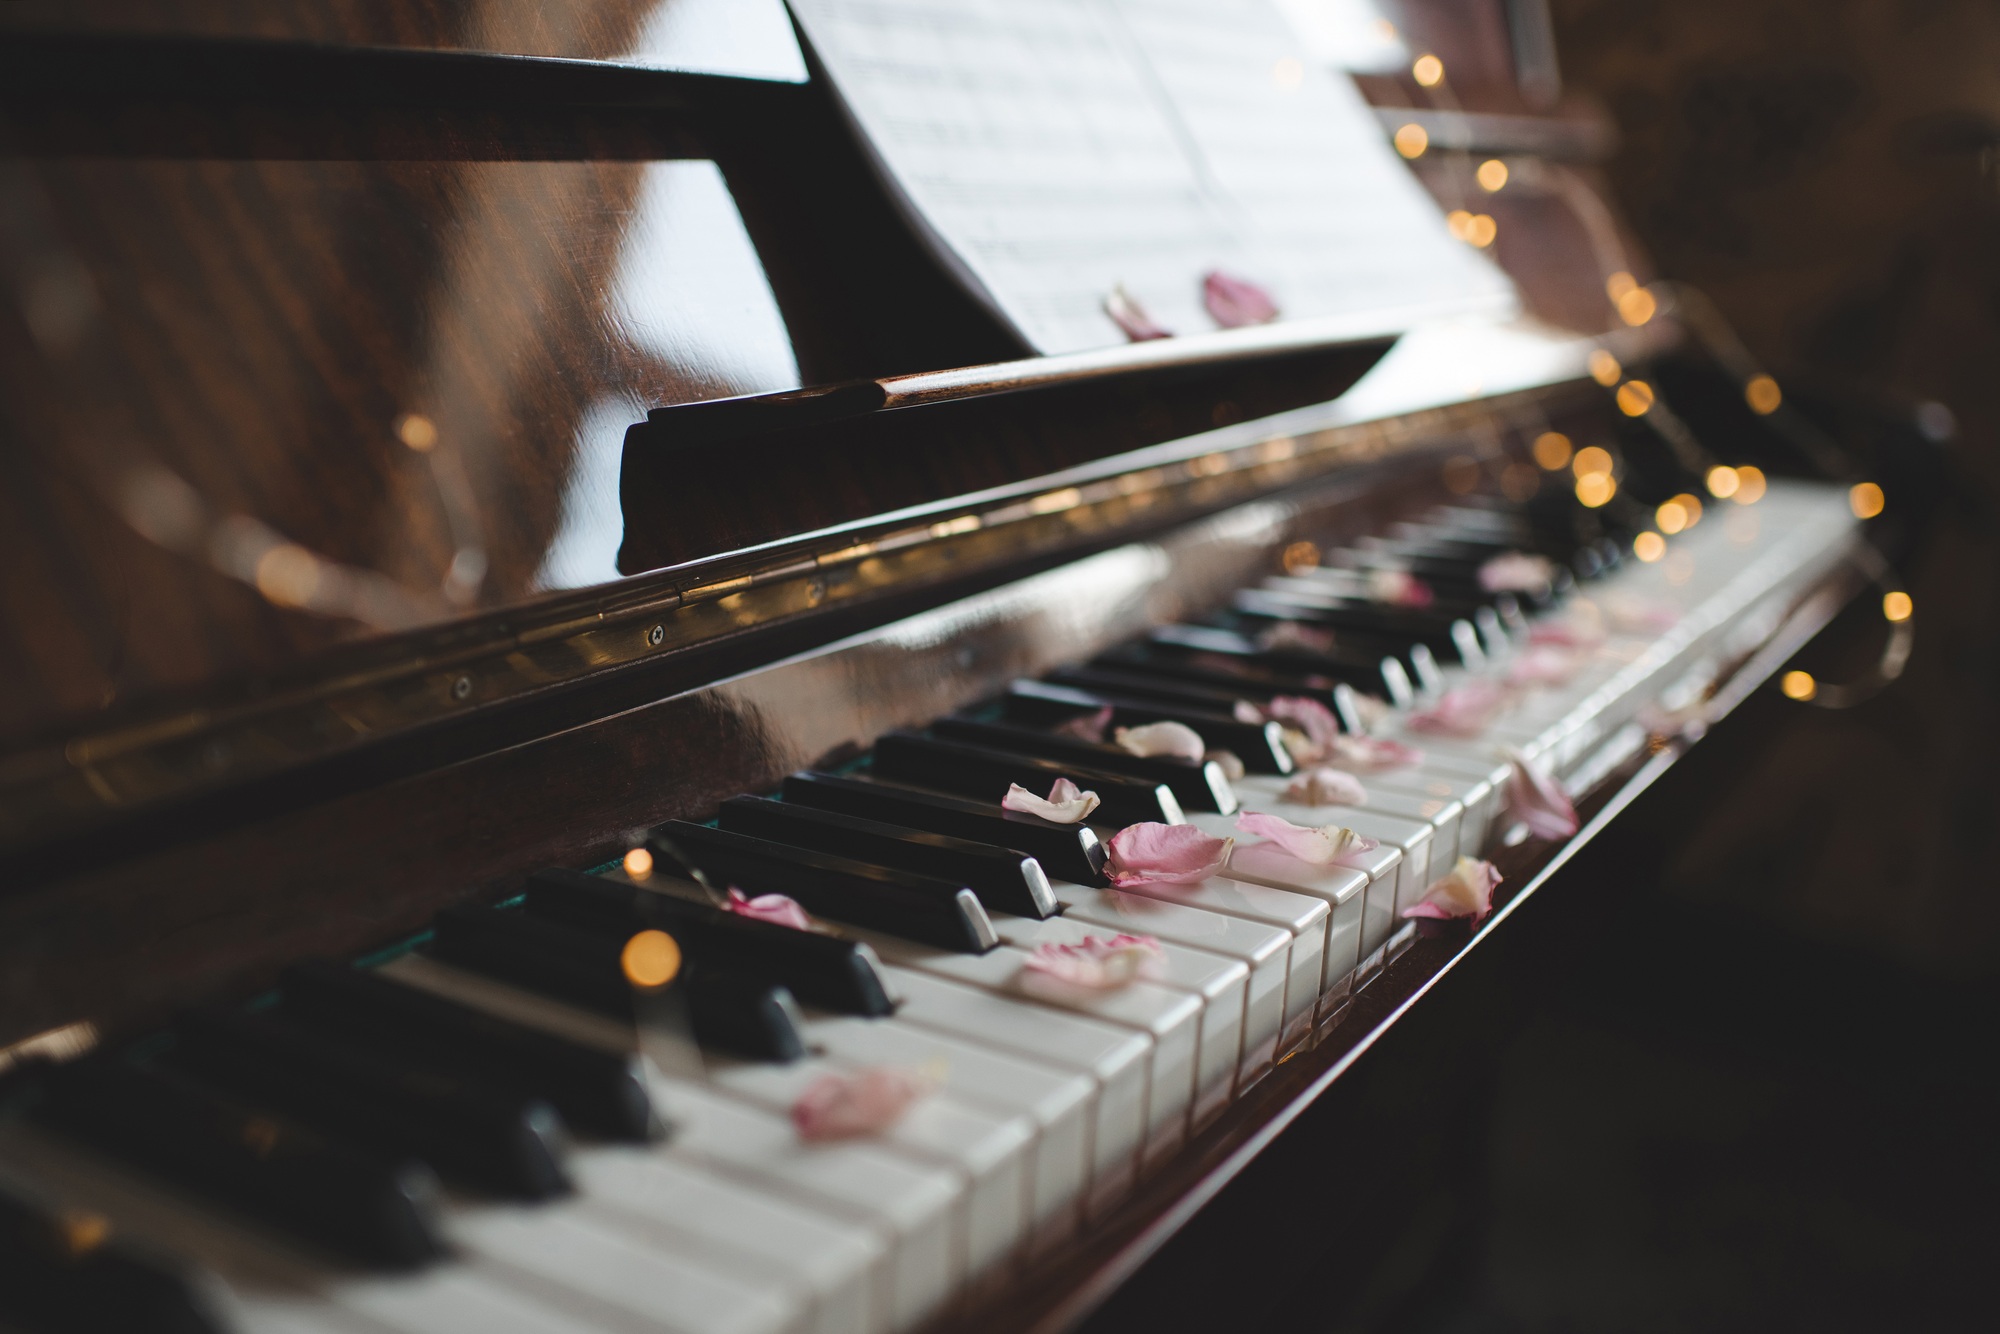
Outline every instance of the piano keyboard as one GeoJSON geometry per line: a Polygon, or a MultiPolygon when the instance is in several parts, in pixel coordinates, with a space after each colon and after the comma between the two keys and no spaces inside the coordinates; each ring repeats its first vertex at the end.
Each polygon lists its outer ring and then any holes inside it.
{"type": "Polygon", "coordinates": [[[0,1143],[0,1326],[245,1331],[273,1334],[629,1334],[862,1334],[918,1327],[1078,1235],[1289,1055],[1313,1043],[1411,937],[1404,913],[1454,862],[1520,836],[1505,808],[1509,749],[1584,790],[1638,751],[1660,716],[1691,708],[1845,552],[1854,524],[1836,489],[1774,481],[1760,504],[1714,512],[1653,564],[1559,541],[1517,512],[1467,501],[1268,579],[1201,623],[1163,627],[919,732],[892,734],[851,770],[795,774],[779,792],[729,801],[714,825],[665,824],[649,839],[656,869],[639,887],[621,870],[543,872],[517,904],[447,911],[424,941],[359,969],[312,964],[287,975],[273,1004],[188,1015],[159,1040],[21,1080],[0,1143]],[[1301,694],[1423,758],[1366,776],[1362,806],[1294,807],[1283,796],[1295,766],[1281,734],[1244,706],[1301,694]],[[675,993],[704,1058],[655,1070],[635,1056],[622,946],[644,928],[673,936],[687,964],[675,993]],[[879,1135],[804,1142],[790,1109],[820,1076],[883,1066],[925,1073],[937,1086],[879,1135]],[[1107,889],[1098,868],[1117,825],[1183,821],[1237,839],[1224,872],[1197,884],[1107,889]],[[1058,992],[1032,985],[1022,965],[1037,946],[1127,931],[1156,937],[1165,957],[1151,975],[1115,990],[1058,992]],[[1350,865],[1312,866],[1234,828],[1241,810],[1348,825],[1380,845],[1350,865]],[[1241,762],[1143,759],[1055,728],[1103,709],[1117,726],[1180,720],[1241,762]],[[785,893],[836,929],[816,935],[723,912],[672,873],[676,861],[750,894],[785,893]],[[1064,826],[1002,811],[1007,783],[1046,791],[1058,776],[1100,793],[1099,825],[1064,826]],[[1484,562],[1522,548],[1558,559],[1553,586],[1512,598],[1479,587],[1484,562]],[[1566,679],[1540,681],[1536,626],[1602,624],[1566,679]],[[1490,723],[1451,736],[1425,724],[1430,711],[1511,680],[1490,723]],[[1420,608],[1371,600],[1398,575],[1420,578],[1434,599],[1420,608]]]}

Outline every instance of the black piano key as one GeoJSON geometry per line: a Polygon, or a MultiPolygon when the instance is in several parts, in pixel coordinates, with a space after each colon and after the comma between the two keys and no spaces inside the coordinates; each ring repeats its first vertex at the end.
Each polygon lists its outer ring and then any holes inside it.
{"type": "Polygon", "coordinates": [[[275,1114],[256,1110],[172,1072],[147,1069],[99,1056],[49,1071],[33,1114],[41,1124],[364,1264],[409,1268],[443,1255],[446,1248],[438,1225],[438,1183],[428,1168],[412,1158],[389,1160],[329,1139],[275,1114]]]}
{"type": "Polygon", "coordinates": [[[1215,626],[1169,625],[1151,631],[1145,643],[1119,651],[1138,661],[1182,657],[1198,663],[1220,660],[1278,682],[1295,679],[1305,682],[1333,680],[1407,708],[1414,695],[1408,674],[1396,653],[1375,641],[1323,650],[1285,645],[1268,647],[1251,637],[1230,629],[1215,626]]]}
{"type": "Polygon", "coordinates": [[[1048,874],[1077,883],[1097,883],[1107,854],[1096,832],[1087,824],[1062,825],[991,803],[861,778],[813,772],[791,774],[782,786],[785,802],[847,813],[900,826],[925,829],[974,842],[1003,847],[1035,858],[1048,874]]]}
{"type": "Polygon", "coordinates": [[[1262,588],[1237,594],[1232,604],[1239,608],[1282,607],[1288,619],[1331,628],[1338,635],[1343,632],[1402,642],[1425,644],[1431,651],[1470,667],[1484,666],[1486,655],[1476,628],[1464,618],[1432,614],[1422,610],[1382,606],[1378,604],[1306,598],[1262,588]]]}
{"type": "MultiPolygon", "coordinates": [[[[441,960],[628,1023],[636,1019],[632,992],[623,968],[622,951],[630,933],[596,931],[500,908],[456,908],[437,916],[431,952],[441,960]]],[[[694,1037],[704,1047],[756,1060],[791,1061],[805,1053],[796,1003],[788,989],[775,982],[689,962],[680,980],[694,1037]]]]}
{"type": "MultiPolygon", "coordinates": [[[[1426,644],[1402,637],[1344,628],[1336,632],[1342,653],[1366,653],[1394,661],[1395,667],[1384,666],[1384,683],[1390,693],[1382,697],[1395,701],[1400,681],[1423,693],[1433,694],[1443,689],[1443,678],[1436,656],[1426,644]]],[[[1238,593],[1231,607],[1211,618],[1213,626],[1240,634],[1257,643],[1263,643],[1279,624],[1319,627],[1297,612],[1297,601],[1266,588],[1238,593]]],[[[1297,654],[1297,661],[1310,664],[1309,650],[1271,649],[1272,653],[1297,654]]]]}
{"type": "Polygon", "coordinates": [[[734,886],[752,895],[773,892],[795,898],[809,913],[891,933],[956,952],[984,953],[999,941],[975,893],[960,882],[890,868],[738,833],[672,821],[655,829],[649,843],[671,862],[697,868],[717,886],[734,886]]]}
{"type": "Polygon", "coordinates": [[[631,932],[653,926],[675,937],[687,958],[766,978],[789,988],[801,1001],[841,1013],[878,1017],[893,1012],[894,1004],[874,951],[866,943],[747,918],[690,898],[574,871],[553,869],[536,873],[526,885],[525,910],[531,915],[604,931],[631,932]]]}
{"type": "Polygon", "coordinates": [[[211,1282],[192,1268],[118,1236],[107,1219],[88,1211],[57,1207],[8,1190],[0,1190],[0,1328],[84,1334],[111,1334],[115,1331],[156,1331],[160,1334],[223,1334],[232,1327],[214,1297],[211,1282]]]}
{"type": "Polygon", "coordinates": [[[491,1088],[434,1068],[428,1069],[362,1045],[262,1015],[206,1009],[185,1015],[177,1024],[173,1066],[258,1105],[270,1107],[327,1134],[370,1146],[391,1155],[420,1157],[446,1176],[522,1199],[545,1199],[567,1192],[571,1185],[563,1162],[567,1138],[560,1118],[546,1102],[491,1088]]]}
{"type": "Polygon", "coordinates": [[[459,1072],[495,1086],[538,1097],[553,1105],[572,1128],[607,1138],[630,1141],[648,1139],[660,1128],[637,1056],[575,1043],[549,1032],[509,1020],[367,970],[321,962],[288,969],[280,984],[285,1017],[373,1046],[459,1072]]]}
{"type": "Polygon", "coordinates": [[[1337,710],[1336,691],[1355,689],[1349,683],[1311,672],[1284,672],[1239,658],[1156,651],[1146,644],[1125,646],[1095,660],[1092,666],[1125,673],[1239,692],[1260,704],[1278,696],[1308,697],[1337,710]]]}
{"type": "Polygon", "coordinates": [[[1061,911],[1043,869],[1034,858],[1003,848],[863,818],[744,795],[723,803],[718,820],[723,829],[952,881],[970,887],[988,909],[1042,920],[1061,911]]]}
{"type": "Polygon", "coordinates": [[[1356,691],[1345,683],[1304,685],[1294,682],[1276,682],[1218,668],[1207,668],[1183,661],[1157,663],[1094,663],[1085,667],[1058,669],[1047,678],[1054,683],[1105,687],[1170,702],[1184,700],[1234,707],[1242,701],[1261,707],[1280,696],[1300,695],[1328,705],[1346,731],[1363,731],[1356,691]]]}
{"type": "Polygon", "coordinates": [[[1212,760],[1190,760],[1172,756],[1138,756],[1111,744],[1102,744],[1071,736],[1007,724],[952,717],[933,722],[931,732],[941,739],[962,742],[993,750],[1048,759],[1061,764],[1076,764],[1168,787],[1183,809],[1232,814],[1238,802],[1220,765],[1212,760]]]}
{"type": "Polygon", "coordinates": [[[871,760],[871,772],[890,780],[965,795],[996,803],[1016,784],[1044,797],[1058,778],[1068,778],[1080,788],[1097,792],[1101,805],[1093,817],[1100,823],[1122,825],[1142,822],[1185,823],[1185,812],[1167,784],[1126,777],[1116,772],[899,731],[879,738],[871,760]]]}
{"type": "Polygon", "coordinates": [[[1243,722],[1229,712],[1143,699],[1130,695],[1096,691],[1023,678],[1010,684],[1000,706],[1010,721],[1045,726],[1111,708],[1107,736],[1116,728],[1141,726],[1158,721],[1178,721],[1192,728],[1214,749],[1227,750],[1241,759],[1248,773],[1291,774],[1293,763],[1282,742],[1282,729],[1276,724],[1243,722]]]}

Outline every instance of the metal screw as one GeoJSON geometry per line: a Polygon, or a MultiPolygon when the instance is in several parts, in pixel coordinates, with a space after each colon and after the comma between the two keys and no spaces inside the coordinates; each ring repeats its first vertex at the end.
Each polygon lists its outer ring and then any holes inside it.
{"type": "Polygon", "coordinates": [[[455,700],[462,701],[468,698],[472,690],[472,678],[468,675],[461,675],[453,682],[451,690],[455,700]]]}
{"type": "Polygon", "coordinates": [[[664,641],[664,626],[655,624],[647,633],[647,641],[651,647],[660,647],[664,641]]]}

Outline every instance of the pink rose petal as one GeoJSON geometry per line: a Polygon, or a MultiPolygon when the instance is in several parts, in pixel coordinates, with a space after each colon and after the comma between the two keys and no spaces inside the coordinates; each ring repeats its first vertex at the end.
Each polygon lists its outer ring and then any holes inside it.
{"type": "Polygon", "coordinates": [[[1469,917],[1476,924],[1491,912],[1493,892],[1501,882],[1501,875],[1490,862],[1461,856],[1451,872],[1431,885],[1426,891],[1421,901],[1403,910],[1402,917],[1445,920],[1469,917]]]}
{"type": "Polygon", "coordinates": [[[1322,759],[1341,734],[1337,718],[1327,705],[1311,697],[1277,696],[1262,709],[1260,720],[1277,721],[1285,727],[1285,744],[1295,761],[1302,764],[1312,764],[1322,759]]]}
{"type": "Polygon", "coordinates": [[[1174,332],[1155,322],[1140,303],[1119,284],[1104,298],[1103,309],[1130,341],[1135,342],[1172,338],[1174,332]]]}
{"type": "Polygon", "coordinates": [[[1493,722],[1509,700],[1508,692],[1497,684],[1484,680],[1472,680],[1451,688],[1428,708],[1411,715],[1406,724],[1411,731],[1462,738],[1477,738],[1493,722]]]}
{"type": "Polygon", "coordinates": [[[1206,754],[1206,746],[1199,734],[1185,724],[1173,721],[1162,721],[1131,728],[1118,728],[1115,733],[1115,742],[1122,749],[1135,756],[1146,757],[1170,756],[1199,762],[1206,754]]]}
{"type": "Polygon", "coordinates": [[[1328,865],[1344,857],[1374,850],[1379,846],[1376,840],[1359,835],[1351,829],[1332,824],[1314,827],[1297,825],[1271,814],[1245,811],[1237,817],[1236,828],[1242,833],[1266,839],[1294,857],[1313,865],[1328,865]]]}
{"type": "Polygon", "coordinates": [[[1094,990],[1111,990],[1156,972],[1166,955],[1155,937],[1122,933],[1108,937],[1091,935],[1074,944],[1050,942],[1038,943],[1021,966],[1025,969],[1074,986],[1094,990]]]}
{"type": "Polygon", "coordinates": [[[1420,764],[1425,756],[1421,750],[1392,739],[1358,735],[1343,735],[1336,738],[1322,761],[1329,765],[1362,773],[1378,772],[1420,764]]]}
{"type": "Polygon", "coordinates": [[[1246,279],[1216,269],[1203,277],[1203,300],[1205,308],[1218,325],[1224,328],[1235,328],[1272,322],[1279,314],[1279,309],[1272,297],[1260,286],[1246,279]]]}
{"type": "Polygon", "coordinates": [[[913,1103],[933,1090],[936,1082],[924,1074],[887,1067],[869,1067],[850,1074],[829,1073],[810,1083],[791,1108],[791,1118],[802,1140],[821,1142],[877,1134],[894,1126],[913,1103]]]}
{"type": "Polygon", "coordinates": [[[1247,771],[1242,759],[1231,751],[1224,749],[1217,749],[1205,752],[1203,759],[1216,764],[1221,770],[1225,778],[1233,783],[1243,778],[1247,771]]]}
{"type": "Polygon", "coordinates": [[[1533,835],[1545,839],[1565,838],[1577,832],[1579,821],[1571,799],[1559,781],[1520,753],[1509,751],[1510,773],[1506,791],[1507,811],[1509,816],[1526,824],[1533,835]]]}
{"type": "Polygon", "coordinates": [[[1514,551],[1492,557],[1479,568],[1478,579],[1482,588],[1492,593],[1507,592],[1539,594],[1550,587],[1556,571],[1555,563],[1543,556],[1514,551]]]}
{"type": "Polygon", "coordinates": [[[1435,599],[1434,591],[1423,581],[1404,570],[1373,570],[1368,577],[1370,598],[1378,603],[1405,608],[1419,609],[1430,606],[1435,599]]]}
{"type": "Polygon", "coordinates": [[[1106,729],[1110,724],[1114,714],[1113,708],[1107,705],[1093,712],[1076,716],[1057,725],[1053,730],[1057,734],[1075,737],[1095,743],[1102,743],[1106,729]]]}
{"type": "Polygon", "coordinates": [[[1058,778],[1052,786],[1048,798],[1041,798],[1019,785],[1011,785],[1001,803],[1004,809],[1037,816],[1054,823],[1073,824],[1080,822],[1098,807],[1101,801],[1095,792],[1080,789],[1068,778],[1058,778]]]}
{"type": "Polygon", "coordinates": [[[1576,655],[1569,649],[1548,644],[1531,644],[1509,664],[1507,679],[1510,684],[1521,686],[1559,686],[1567,683],[1575,674],[1580,664],[1576,655]]]}
{"type": "Polygon", "coordinates": [[[1287,802],[1309,806],[1360,805],[1366,801],[1366,790],[1357,776],[1345,770],[1322,766],[1297,775],[1283,792],[1287,802]]]}
{"type": "Polygon", "coordinates": [[[1295,621],[1278,621],[1258,635],[1256,641],[1259,648],[1267,651],[1291,649],[1317,653],[1332,653],[1339,647],[1336,632],[1329,628],[1295,621]]]}
{"type": "Polygon", "coordinates": [[[773,893],[748,899],[737,887],[729,887],[724,906],[728,911],[744,917],[799,930],[812,930],[812,922],[802,906],[788,896],[773,893]]]}
{"type": "Polygon", "coordinates": [[[1148,884],[1193,884],[1217,873],[1226,863],[1233,839],[1213,837],[1193,826],[1145,822],[1128,826],[1116,834],[1108,845],[1105,873],[1112,885],[1125,886],[1148,884]]]}

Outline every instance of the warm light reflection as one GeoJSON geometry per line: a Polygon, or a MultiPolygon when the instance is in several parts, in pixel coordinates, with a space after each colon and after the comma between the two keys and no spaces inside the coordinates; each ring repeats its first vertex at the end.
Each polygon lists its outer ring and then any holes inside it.
{"type": "Polygon", "coordinates": [[[72,1258],[77,1258],[97,1249],[109,1238],[112,1230],[109,1220],[102,1215],[88,1210],[73,1209],[62,1212],[57,1220],[64,1248],[72,1258]]]}
{"type": "Polygon", "coordinates": [[[1317,545],[1309,541],[1299,541],[1289,544],[1283,551],[1281,561],[1283,569],[1289,574],[1297,574],[1317,568],[1321,561],[1322,553],[1317,545]]]}
{"type": "Polygon", "coordinates": [[[1689,526],[1689,514],[1685,507],[1676,501],[1670,500],[1658,506],[1655,516],[1656,525],[1662,533],[1669,535],[1679,534],[1689,526]]]}
{"type": "Polygon", "coordinates": [[[304,607],[310,604],[322,578],[321,561],[311,552],[293,543],[280,543],[269,548],[256,561],[253,579],[258,590],[273,604],[286,607],[304,607]]]}
{"type": "Polygon", "coordinates": [[[1780,681],[1780,688],[1788,698],[1799,701],[1808,701],[1814,698],[1817,692],[1817,684],[1811,674],[1800,670],[1786,672],[1780,681]]]}
{"type": "Polygon", "coordinates": [[[1613,459],[1608,450],[1598,446],[1589,446],[1577,452],[1572,463],[1573,470],[1579,478],[1594,474],[1610,474],[1613,470],[1613,459]]]}
{"type": "Polygon", "coordinates": [[[1647,382],[1640,380],[1632,380],[1620,386],[1616,394],[1616,402],[1621,412],[1630,417],[1641,417],[1653,407],[1656,394],[1647,382]]]}
{"type": "Polygon", "coordinates": [[[1275,83],[1281,88],[1290,89],[1298,87],[1303,79],[1304,68],[1301,61],[1292,57],[1285,57],[1278,60],[1274,66],[1272,76],[1275,83]]]}
{"type": "Polygon", "coordinates": [[[1473,215],[1470,211],[1463,209],[1456,209],[1449,212],[1446,216],[1447,227],[1454,239],[1468,242],[1470,238],[1473,215]]]}
{"type": "Polygon", "coordinates": [[[1591,473],[1578,477],[1575,490],[1578,501],[1587,508],[1598,508],[1609,502],[1616,493],[1616,484],[1610,473],[1591,473]]]}
{"type": "Polygon", "coordinates": [[[623,859],[623,868],[627,876],[634,880],[644,880],[650,877],[654,867],[654,859],[649,850],[639,846],[627,852],[623,859]]]}
{"type": "Polygon", "coordinates": [[[1737,470],[1727,466],[1719,465],[1710,469],[1705,478],[1705,483],[1711,495],[1719,499],[1728,499],[1736,493],[1741,483],[1737,470]]]}
{"type": "Polygon", "coordinates": [[[1661,534],[1651,531],[1640,532],[1634,539],[1633,548],[1635,556],[1641,561],[1647,563],[1657,562],[1665,555],[1667,546],[1665,539],[1661,534]]]}
{"type": "Polygon", "coordinates": [[[1907,621],[1913,613],[1913,599],[1905,592],[1898,590],[1885,594],[1882,605],[1883,614],[1888,621],[1895,623],[1907,621]]]}
{"type": "Polygon", "coordinates": [[[1394,146],[1400,155],[1407,159],[1413,160],[1423,155],[1429,146],[1429,135],[1422,125],[1414,123],[1406,123],[1397,129],[1393,137],[1394,146]]]}
{"type": "Polygon", "coordinates": [[[1682,507],[1687,513],[1687,527],[1691,528],[1701,521],[1703,513],[1703,505],[1699,498],[1689,493],[1681,493],[1671,497],[1671,502],[1682,507]]]}
{"type": "Polygon", "coordinates": [[[1499,192],[1506,185],[1509,178],[1509,170],[1505,162],[1497,158],[1485,160],[1476,168],[1475,177],[1479,185],[1489,193],[1499,192]]]}
{"type": "Polygon", "coordinates": [[[1467,230],[1466,240],[1475,247],[1483,249],[1489,247],[1497,238],[1497,221],[1489,215],[1481,213],[1472,215],[1467,230]]]}
{"type": "Polygon", "coordinates": [[[1630,326],[1641,326],[1651,320],[1657,312],[1657,301],[1651,291],[1643,287],[1636,287],[1617,300],[1617,308],[1621,318],[1630,326]]]}
{"type": "Polygon", "coordinates": [[[1881,486],[1871,482],[1861,482],[1850,488],[1848,498],[1851,511],[1858,519],[1870,519],[1880,514],[1885,506],[1885,496],[1881,486]]]}
{"type": "Polygon", "coordinates": [[[395,425],[398,438],[409,448],[417,452],[428,452],[436,445],[438,437],[437,429],[431,419],[423,414],[411,413],[400,418],[395,425]]]}
{"type": "Polygon", "coordinates": [[[1596,382],[1608,388],[1617,383],[1622,374],[1622,367],[1616,356],[1607,350],[1600,348],[1589,353],[1588,364],[1589,373],[1596,382]]]}
{"type": "Polygon", "coordinates": [[[1444,79],[1444,67],[1440,58],[1433,54],[1428,53],[1418,57],[1412,64],[1412,74],[1416,82],[1423,87],[1435,87],[1444,79]]]}
{"type": "Polygon", "coordinates": [[[1632,273],[1622,270],[1609,275],[1605,284],[1607,295],[1613,303],[1617,303],[1639,286],[1632,273]]]}
{"type": "Polygon", "coordinates": [[[1766,480],[1761,470],[1753,466],[1746,465],[1737,468],[1738,487],[1732,499],[1737,505],[1752,505],[1762,498],[1766,490],[1766,480]]]}
{"type": "Polygon", "coordinates": [[[1774,378],[1766,374],[1758,374],[1746,383],[1744,391],[1747,404],[1758,415],[1768,415],[1776,410],[1782,403],[1782,391],[1774,378]]]}
{"type": "Polygon", "coordinates": [[[635,987],[655,990],[673,981],[681,968],[681,950],[673,937],[658,929],[647,929],[634,934],[626,943],[621,952],[621,965],[628,982],[635,987]]]}
{"type": "Polygon", "coordinates": [[[1537,436],[1532,446],[1532,453],[1535,460],[1545,470],[1553,471],[1561,469],[1569,463],[1573,453],[1572,441],[1561,432],[1549,431],[1537,436]]]}

